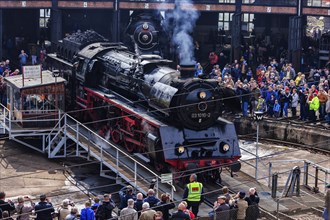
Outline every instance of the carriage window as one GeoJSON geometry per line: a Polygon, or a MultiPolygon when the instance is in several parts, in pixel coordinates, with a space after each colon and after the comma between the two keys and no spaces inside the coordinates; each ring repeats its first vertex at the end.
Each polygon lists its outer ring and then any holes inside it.
{"type": "Polygon", "coordinates": [[[22,96],[23,104],[23,110],[28,110],[33,112],[36,111],[50,110],[55,109],[54,102],[54,95],[50,94],[45,95],[45,94],[40,95],[36,94],[27,94],[29,95],[24,95],[22,96]]]}

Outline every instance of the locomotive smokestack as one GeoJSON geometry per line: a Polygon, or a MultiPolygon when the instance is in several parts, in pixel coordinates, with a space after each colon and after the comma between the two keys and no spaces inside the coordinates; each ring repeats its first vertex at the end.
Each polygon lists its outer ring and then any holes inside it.
{"type": "Polygon", "coordinates": [[[194,62],[187,64],[189,63],[180,64],[180,71],[181,79],[190,78],[194,77],[195,71],[196,71],[195,69],[196,63],[192,63],[194,62]]]}

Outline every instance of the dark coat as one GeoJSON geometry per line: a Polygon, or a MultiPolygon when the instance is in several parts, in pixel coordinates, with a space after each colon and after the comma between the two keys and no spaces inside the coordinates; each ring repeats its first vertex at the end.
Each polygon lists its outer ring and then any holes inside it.
{"type": "Polygon", "coordinates": [[[190,218],[189,214],[186,213],[181,210],[179,210],[175,212],[172,214],[171,220],[190,220],[190,218]]]}
{"type": "Polygon", "coordinates": [[[102,220],[111,219],[112,217],[112,212],[115,207],[115,202],[114,204],[113,200],[111,200],[107,202],[104,201],[97,209],[96,214],[96,219],[98,220],[102,220]]]}
{"type": "Polygon", "coordinates": [[[52,213],[55,211],[54,208],[51,203],[45,202],[39,202],[35,207],[35,212],[37,215],[36,220],[52,220],[52,213]]]}
{"type": "Polygon", "coordinates": [[[8,211],[10,217],[10,212],[14,210],[15,210],[15,206],[14,203],[10,203],[3,201],[5,200],[0,200],[0,217],[2,217],[2,212],[4,211],[8,211]]]}
{"type": "Polygon", "coordinates": [[[169,210],[174,208],[175,206],[175,204],[171,201],[168,203],[162,201],[158,203],[157,204],[155,208],[156,211],[161,211],[163,214],[163,218],[164,220],[168,220],[170,215],[169,214],[169,210]]]}

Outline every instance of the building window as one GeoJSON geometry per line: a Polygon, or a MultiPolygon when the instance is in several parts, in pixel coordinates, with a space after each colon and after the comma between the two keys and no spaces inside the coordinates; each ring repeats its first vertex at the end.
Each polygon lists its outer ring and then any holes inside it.
{"type": "Polygon", "coordinates": [[[40,9],[39,24],[40,28],[47,28],[47,24],[50,17],[51,9],[40,9]]]}
{"type": "Polygon", "coordinates": [[[244,13],[242,16],[242,29],[243,31],[252,32],[254,28],[253,19],[254,21],[254,14],[252,14],[244,13]]]}
{"type": "Polygon", "coordinates": [[[307,0],[307,6],[316,7],[330,7],[330,1],[328,0],[307,0]]]}
{"type": "Polygon", "coordinates": [[[230,30],[230,23],[232,20],[233,13],[230,13],[226,12],[224,13],[219,13],[218,30],[219,30],[223,29],[222,30],[226,31],[230,30]]]}
{"type": "Polygon", "coordinates": [[[219,3],[235,3],[235,0],[219,0],[219,3]]]}
{"type": "Polygon", "coordinates": [[[245,4],[252,4],[256,1],[254,0],[243,0],[242,3],[245,4]]]}

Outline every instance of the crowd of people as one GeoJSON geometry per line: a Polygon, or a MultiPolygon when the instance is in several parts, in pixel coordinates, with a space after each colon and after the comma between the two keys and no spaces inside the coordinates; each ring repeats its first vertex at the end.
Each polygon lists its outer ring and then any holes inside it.
{"type": "MultiPolygon", "coordinates": [[[[6,199],[6,194],[0,191],[0,216],[4,219],[12,220],[14,216],[18,220],[28,220],[32,218],[38,220],[73,220],[77,219],[86,220],[106,220],[110,219],[129,220],[192,220],[198,218],[199,206],[204,200],[205,195],[202,183],[198,182],[196,173],[190,176],[190,182],[186,185],[182,199],[174,202],[169,193],[162,193],[158,199],[157,194],[153,188],[149,189],[145,198],[141,192],[136,194],[132,186],[129,185],[122,188],[119,192],[120,201],[117,208],[111,194],[104,194],[102,200],[98,197],[86,201],[83,208],[80,211],[72,200],[66,199],[57,207],[53,205],[48,197],[43,194],[39,196],[39,201],[35,202],[28,196],[18,197],[16,202],[6,199]]],[[[238,219],[253,220],[259,218],[259,207],[258,209],[259,198],[255,188],[249,189],[247,197],[245,192],[241,191],[235,195],[230,195],[227,187],[223,187],[217,201],[214,202],[214,207],[209,211],[209,220],[234,220],[238,219]]]]}
{"type": "Polygon", "coordinates": [[[262,63],[254,69],[249,65],[248,57],[242,56],[240,60],[236,60],[231,64],[226,63],[224,53],[217,54],[211,51],[209,58],[209,63],[212,67],[212,70],[202,69],[200,63],[196,63],[196,77],[217,79],[220,86],[230,88],[235,90],[241,101],[243,117],[253,116],[254,111],[263,111],[266,116],[278,118],[282,117],[285,118],[291,117],[305,121],[309,121],[315,123],[317,119],[321,121],[327,120],[327,124],[330,125],[330,92],[329,87],[330,73],[329,75],[330,62],[323,68],[311,68],[306,72],[296,72],[292,64],[287,62],[282,58],[279,63],[275,58],[269,58],[267,62],[262,63]]]}

